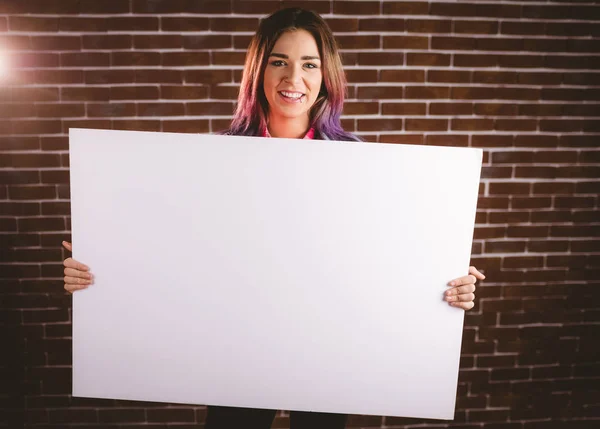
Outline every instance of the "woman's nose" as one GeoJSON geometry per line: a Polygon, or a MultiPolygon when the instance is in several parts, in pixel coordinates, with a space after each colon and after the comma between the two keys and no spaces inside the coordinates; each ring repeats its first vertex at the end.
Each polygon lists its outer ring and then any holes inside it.
{"type": "Polygon", "coordinates": [[[297,67],[291,67],[288,74],[283,79],[289,82],[292,83],[299,81],[301,76],[300,69],[297,67]]]}

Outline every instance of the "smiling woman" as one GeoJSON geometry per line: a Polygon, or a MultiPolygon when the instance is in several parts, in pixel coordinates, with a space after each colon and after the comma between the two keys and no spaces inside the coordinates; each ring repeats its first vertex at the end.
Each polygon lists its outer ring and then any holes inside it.
{"type": "Polygon", "coordinates": [[[286,8],[278,11],[262,20],[248,48],[240,88],[237,107],[230,129],[224,134],[300,138],[310,132],[317,139],[351,141],[361,141],[358,137],[343,130],[340,122],[346,90],[346,80],[336,42],[330,29],[324,20],[313,12],[297,8],[286,8]]]}

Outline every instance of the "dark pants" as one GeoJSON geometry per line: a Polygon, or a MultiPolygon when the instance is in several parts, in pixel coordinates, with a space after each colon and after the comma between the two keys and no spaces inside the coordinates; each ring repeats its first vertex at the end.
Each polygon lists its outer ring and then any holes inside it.
{"type": "MultiPolygon", "coordinates": [[[[209,406],[205,429],[269,429],[276,414],[276,410],[209,406]]],[[[335,414],[311,412],[290,411],[290,429],[344,429],[346,423],[347,415],[343,414],[335,414]]]]}

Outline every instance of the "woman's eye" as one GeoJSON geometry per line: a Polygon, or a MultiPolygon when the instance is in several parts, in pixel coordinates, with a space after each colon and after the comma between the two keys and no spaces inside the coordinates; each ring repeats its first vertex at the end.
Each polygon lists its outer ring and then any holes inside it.
{"type": "Polygon", "coordinates": [[[284,65],[284,62],[280,60],[276,60],[272,62],[271,63],[271,64],[278,67],[284,65]]]}
{"type": "Polygon", "coordinates": [[[317,68],[316,64],[312,63],[308,63],[304,65],[308,68],[317,68]]]}

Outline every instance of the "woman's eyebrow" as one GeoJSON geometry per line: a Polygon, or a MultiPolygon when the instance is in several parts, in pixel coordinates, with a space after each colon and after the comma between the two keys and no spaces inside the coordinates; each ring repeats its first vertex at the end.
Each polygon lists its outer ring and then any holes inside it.
{"type": "MultiPolygon", "coordinates": [[[[277,53],[271,53],[270,56],[273,56],[285,59],[289,59],[289,56],[285,54],[277,53]]],[[[320,58],[317,56],[302,56],[301,59],[304,60],[319,60],[320,62],[320,58]]]]}

